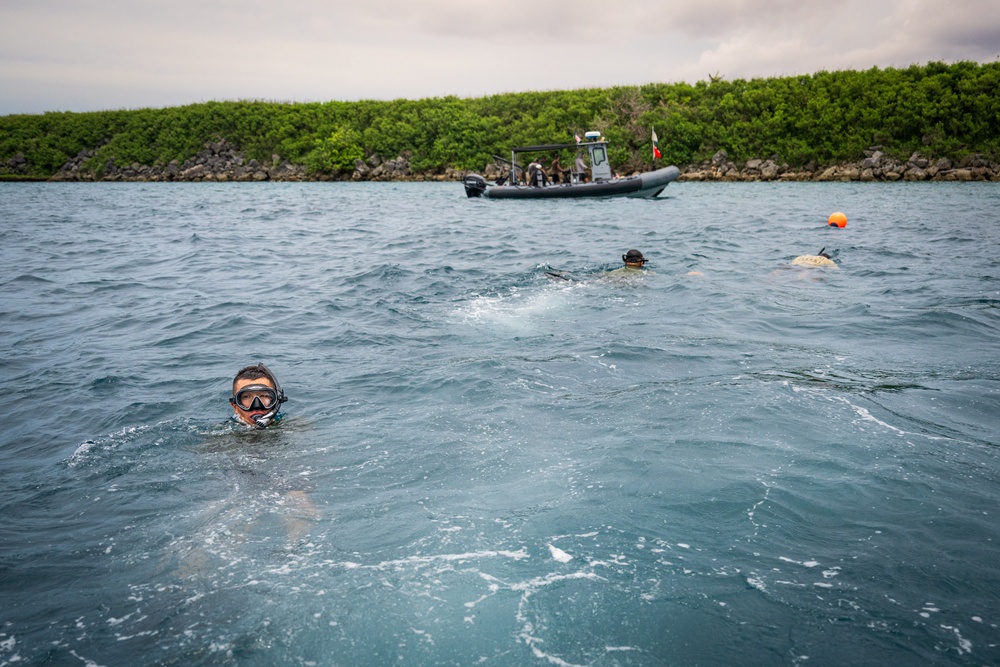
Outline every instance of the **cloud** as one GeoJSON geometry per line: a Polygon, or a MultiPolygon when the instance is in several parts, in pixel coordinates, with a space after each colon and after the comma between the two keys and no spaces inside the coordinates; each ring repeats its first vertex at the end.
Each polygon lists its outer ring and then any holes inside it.
{"type": "Polygon", "coordinates": [[[922,0],[887,0],[877,3],[859,0],[845,0],[822,3],[774,3],[761,13],[750,11],[750,3],[739,0],[720,0],[716,3],[738,12],[711,28],[709,16],[713,8],[699,5],[683,13],[685,29],[713,35],[718,41],[694,60],[679,65],[673,72],[684,79],[703,78],[709,73],[720,73],[727,78],[746,78],[810,73],[821,70],[856,69],[922,64],[934,60],[973,60],[982,62],[1000,59],[1000,20],[990,8],[991,0],[959,0],[947,4],[922,0]]]}
{"type": "Polygon", "coordinates": [[[946,4],[928,0],[829,0],[819,3],[796,0],[665,0],[546,0],[508,0],[502,3],[473,3],[457,0],[287,0],[281,3],[261,0],[93,0],[88,4],[67,0],[0,1],[0,113],[174,105],[213,99],[308,100],[482,95],[501,92],[611,86],[650,82],[698,81],[717,73],[729,79],[775,76],[836,69],[902,66],[934,60],[997,60],[1000,56],[1000,22],[990,0],[952,0],[946,4]]]}

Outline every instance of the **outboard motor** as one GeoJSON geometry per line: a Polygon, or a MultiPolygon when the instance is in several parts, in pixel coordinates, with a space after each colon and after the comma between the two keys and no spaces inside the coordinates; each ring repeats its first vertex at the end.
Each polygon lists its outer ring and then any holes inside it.
{"type": "Polygon", "coordinates": [[[467,174],[463,180],[466,193],[469,198],[478,197],[482,196],[486,190],[487,186],[486,180],[481,176],[477,174],[467,174]]]}

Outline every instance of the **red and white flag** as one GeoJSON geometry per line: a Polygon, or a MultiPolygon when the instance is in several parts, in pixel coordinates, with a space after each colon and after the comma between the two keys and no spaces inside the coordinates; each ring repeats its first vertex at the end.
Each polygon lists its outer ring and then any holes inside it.
{"type": "Polygon", "coordinates": [[[652,132],[652,137],[653,155],[654,159],[659,159],[663,157],[659,149],[658,144],[658,139],[654,128],[652,132]]]}

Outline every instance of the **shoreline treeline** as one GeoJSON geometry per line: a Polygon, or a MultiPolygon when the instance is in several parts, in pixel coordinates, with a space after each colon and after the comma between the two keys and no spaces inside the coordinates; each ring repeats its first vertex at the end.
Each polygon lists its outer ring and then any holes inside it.
{"type": "Polygon", "coordinates": [[[209,102],[179,107],[91,112],[58,112],[0,117],[0,179],[139,180],[198,180],[180,176],[196,167],[213,174],[204,153],[212,146],[228,153],[226,172],[236,180],[298,180],[367,178],[384,163],[393,165],[386,178],[416,180],[484,169],[495,155],[506,155],[512,146],[572,141],[574,134],[597,129],[608,139],[612,164],[621,173],[650,167],[651,129],[657,131],[663,164],[676,164],[689,173],[718,162],[720,153],[732,165],[766,161],[801,174],[859,161],[875,151],[901,164],[917,153],[930,161],[945,159],[956,164],[974,155],[979,162],[1000,160],[1000,63],[930,63],[923,66],[815,73],[811,75],[728,81],[714,77],[706,82],[504,94],[465,99],[450,97],[415,100],[297,103],[257,101],[209,102]]]}

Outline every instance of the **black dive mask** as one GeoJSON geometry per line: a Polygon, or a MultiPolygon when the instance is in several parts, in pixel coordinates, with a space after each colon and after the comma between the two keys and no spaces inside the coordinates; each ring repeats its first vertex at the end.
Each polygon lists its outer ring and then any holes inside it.
{"type": "Polygon", "coordinates": [[[268,386],[260,384],[252,384],[244,387],[236,393],[232,400],[233,404],[242,409],[248,411],[262,410],[267,411],[279,404],[279,398],[276,390],[268,386]]]}

